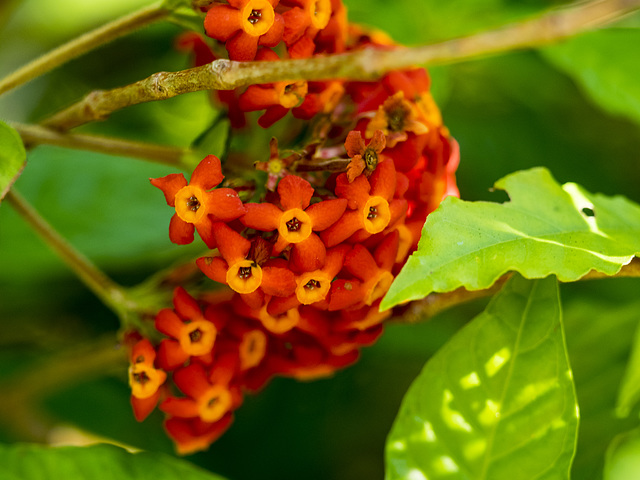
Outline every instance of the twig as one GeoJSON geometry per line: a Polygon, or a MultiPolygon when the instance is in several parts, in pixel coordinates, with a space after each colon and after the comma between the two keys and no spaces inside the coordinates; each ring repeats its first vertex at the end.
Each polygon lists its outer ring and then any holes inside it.
{"type": "Polygon", "coordinates": [[[161,3],[155,3],[107,24],[74,39],[25,65],[11,74],[0,80],[0,95],[33,79],[48,72],[70,60],[79,56],[97,47],[129,33],[137,29],[166,17],[172,12],[161,3]]]}
{"type": "Polygon", "coordinates": [[[63,133],[46,127],[10,122],[11,126],[17,130],[25,144],[35,145],[44,144],[76,149],[92,151],[121,156],[138,158],[181,168],[184,167],[183,159],[189,154],[190,150],[177,147],[173,147],[133,141],[129,141],[101,136],[81,134],[63,133]]]}
{"type": "MultiPolygon", "coordinates": [[[[480,298],[491,296],[500,290],[511,274],[510,273],[503,276],[494,283],[490,288],[483,290],[471,291],[461,288],[451,292],[441,293],[433,293],[421,300],[412,302],[409,307],[401,316],[393,320],[404,323],[413,323],[422,322],[428,320],[437,314],[449,308],[480,298]]],[[[640,278],[640,257],[634,257],[631,262],[623,266],[617,274],[613,275],[607,275],[593,270],[578,280],[580,281],[610,278],[640,278]]]]}
{"type": "Polygon", "coordinates": [[[114,282],[101,271],[88,259],[67,242],[49,223],[44,220],[32,206],[13,189],[7,194],[6,198],[13,207],[34,229],[43,239],[69,266],[90,290],[100,298],[102,302],[122,317],[132,309],[132,302],[127,296],[125,289],[114,282]]]}
{"type": "Polygon", "coordinates": [[[491,31],[431,45],[412,48],[399,48],[389,51],[369,48],[344,54],[306,59],[284,60],[269,62],[237,62],[221,59],[202,66],[177,72],[160,72],[138,82],[111,90],[99,90],[92,92],[79,102],[60,112],[43,123],[48,126],[60,130],[67,130],[89,122],[106,119],[113,112],[135,104],[165,99],[191,92],[205,90],[227,90],[251,84],[258,84],[299,79],[318,80],[341,78],[355,80],[373,80],[389,70],[405,68],[418,64],[427,65],[457,62],[480,56],[518,49],[535,47],[563,39],[582,31],[606,24],[640,7],[640,0],[596,0],[560,11],[551,12],[537,18],[491,31]]]}

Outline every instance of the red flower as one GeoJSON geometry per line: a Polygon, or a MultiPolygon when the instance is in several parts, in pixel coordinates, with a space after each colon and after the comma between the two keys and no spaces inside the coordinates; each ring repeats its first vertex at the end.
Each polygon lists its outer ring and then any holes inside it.
{"type": "Polygon", "coordinates": [[[350,184],[364,171],[367,176],[371,175],[378,165],[379,160],[378,156],[386,146],[386,142],[384,133],[377,129],[368,145],[363,140],[360,132],[355,130],[348,133],[345,143],[345,147],[348,155],[352,159],[347,168],[347,178],[350,184]]]}
{"type": "Polygon", "coordinates": [[[164,177],[150,179],[152,184],[163,191],[168,206],[175,207],[176,212],[171,219],[169,229],[170,238],[173,243],[180,244],[188,244],[192,242],[194,237],[194,227],[209,248],[216,248],[211,231],[212,219],[228,222],[241,216],[245,210],[237,194],[233,189],[221,188],[212,191],[208,191],[216,186],[225,178],[222,174],[220,160],[213,155],[208,155],[196,167],[188,184],[183,174],[171,174],[164,177]]]}
{"type": "Polygon", "coordinates": [[[231,60],[242,61],[249,61],[255,58],[259,46],[275,47],[281,41],[284,29],[284,21],[281,15],[273,11],[279,0],[228,0],[229,5],[214,5],[207,13],[204,23],[204,27],[207,35],[220,41],[226,42],[225,46],[231,60]]]}
{"type": "Polygon", "coordinates": [[[375,137],[379,130],[386,136],[388,146],[392,148],[399,142],[407,140],[409,131],[420,136],[430,131],[425,121],[420,118],[416,105],[405,99],[404,92],[400,91],[385,100],[383,104],[379,106],[376,113],[367,126],[365,134],[367,138],[375,137]]]}
{"type": "Polygon", "coordinates": [[[233,415],[229,413],[216,422],[205,422],[198,418],[187,419],[174,417],[169,418],[165,421],[164,426],[167,433],[175,442],[177,453],[181,455],[187,455],[205,450],[223,434],[230,426],[233,420],[233,415]]]}
{"type": "Polygon", "coordinates": [[[268,295],[289,296],[295,289],[294,274],[286,267],[286,263],[278,259],[266,260],[270,255],[262,253],[256,255],[256,249],[252,249],[252,242],[246,239],[223,223],[218,222],[213,225],[213,232],[221,257],[201,257],[196,262],[201,271],[212,280],[225,284],[240,294],[252,294],[260,289],[268,295]]]}
{"type": "Polygon", "coordinates": [[[293,243],[291,258],[292,264],[296,269],[303,271],[315,270],[323,266],[325,259],[326,251],[321,239],[313,232],[327,229],[341,217],[347,206],[347,201],[343,199],[326,200],[310,205],[314,192],[313,187],[305,180],[292,174],[282,179],[277,187],[281,207],[268,203],[246,205],[247,213],[239,220],[246,226],[261,231],[267,231],[278,230],[279,236],[272,253],[276,255],[293,243]]]}
{"type": "Polygon", "coordinates": [[[313,40],[320,30],[324,29],[329,22],[332,12],[331,0],[283,0],[283,4],[294,7],[283,13],[285,24],[283,39],[288,47],[299,41],[303,36],[313,40]]]}
{"type": "Polygon", "coordinates": [[[155,351],[149,340],[143,338],[133,346],[130,356],[129,379],[129,384],[132,390],[131,401],[135,417],[139,421],[144,420],[151,412],[155,407],[161,394],[160,387],[166,380],[166,373],[159,369],[154,368],[154,362],[156,355],[155,351]]]}
{"type": "MultiPolygon", "coordinates": [[[[155,324],[157,330],[173,339],[162,340],[158,352],[160,365],[167,370],[172,370],[182,365],[191,357],[195,357],[205,363],[211,363],[213,347],[217,336],[218,328],[209,318],[205,318],[197,302],[181,287],[177,287],[174,292],[173,300],[175,311],[171,309],[162,309],[156,317],[155,324]]],[[[218,314],[215,321],[221,326],[228,319],[218,314]]]]}
{"type": "MultiPolygon", "coordinates": [[[[258,119],[258,124],[264,128],[267,128],[285,116],[291,108],[295,107],[301,104],[307,94],[308,86],[306,81],[282,81],[269,84],[255,85],[251,85],[247,89],[239,98],[239,106],[244,112],[256,111],[266,109],[265,113],[258,119]]],[[[266,49],[261,49],[255,60],[270,61],[279,60],[278,55],[273,51],[266,49]]]]}

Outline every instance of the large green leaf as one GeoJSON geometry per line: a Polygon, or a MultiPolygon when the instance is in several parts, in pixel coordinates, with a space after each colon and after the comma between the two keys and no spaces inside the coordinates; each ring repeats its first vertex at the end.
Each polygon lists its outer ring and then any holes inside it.
{"type": "Polygon", "coordinates": [[[578,423],[577,402],[565,346],[556,277],[530,281],[515,275],[483,312],[451,339],[427,364],[406,395],[387,441],[386,454],[387,480],[406,479],[490,480],[567,479],[575,447],[578,423]]]}
{"type": "Polygon", "coordinates": [[[640,28],[624,28],[600,30],[582,35],[560,44],[542,50],[543,54],[555,65],[568,74],[579,84],[594,101],[607,111],[626,116],[640,123],[640,85],[637,80],[640,76],[640,64],[637,51],[640,44],[640,28]]]}
{"type": "Polygon", "coordinates": [[[18,444],[12,446],[0,445],[0,468],[1,478],[8,480],[47,480],[51,479],[90,480],[112,479],[125,480],[222,480],[222,478],[192,465],[187,462],[165,454],[146,452],[132,454],[121,448],[105,444],[86,447],[65,447],[51,448],[38,445],[18,444]]]}
{"type": "Polygon", "coordinates": [[[22,141],[18,133],[11,127],[0,120],[0,201],[2,200],[12,185],[20,174],[26,162],[26,152],[22,141]]]}
{"type": "Polygon", "coordinates": [[[450,196],[427,218],[417,250],[410,258],[392,285],[380,308],[386,309],[405,301],[421,298],[432,292],[446,292],[462,287],[472,290],[488,288],[502,275],[509,271],[517,271],[529,278],[541,278],[554,273],[561,281],[575,281],[593,269],[611,275],[616,273],[640,251],[640,207],[622,197],[608,197],[598,194],[591,194],[575,184],[570,183],[560,186],[545,168],[536,168],[509,175],[495,183],[495,188],[507,191],[512,201],[501,204],[482,202],[466,202],[450,196]]]}

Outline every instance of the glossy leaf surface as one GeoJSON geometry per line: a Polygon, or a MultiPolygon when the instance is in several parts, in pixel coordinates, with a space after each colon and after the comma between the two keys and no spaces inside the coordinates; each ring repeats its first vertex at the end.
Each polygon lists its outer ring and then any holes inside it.
{"type": "Polygon", "coordinates": [[[432,292],[446,292],[462,287],[472,290],[489,288],[501,275],[509,271],[517,271],[527,278],[542,278],[553,273],[562,281],[575,281],[593,269],[611,275],[615,274],[640,251],[640,207],[622,197],[608,197],[598,194],[591,194],[576,184],[570,183],[560,186],[546,169],[536,168],[510,174],[497,182],[494,188],[507,191],[512,201],[501,204],[485,202],[467,202],[450,196],[427,218],[417,250],[410,258],[392,285],[381,306],[382,310],[406,301],[421,298],[432,292]]]}
{"type": "Polygon", "coordinates": [[[556,277],[530,281],[515,275],[483,312],[451,339],[427,364],[406,395],[387,441],[386,452],[387,480],[448,479],[472,480],[543,479],[567,479],[574,452],[578,425],[577,403],[565,345],[556,277]]]}

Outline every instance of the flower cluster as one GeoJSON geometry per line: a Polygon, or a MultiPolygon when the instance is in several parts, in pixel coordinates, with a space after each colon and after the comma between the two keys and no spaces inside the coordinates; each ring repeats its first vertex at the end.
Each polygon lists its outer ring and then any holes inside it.
{"type": "MultiPolygon", "coordinates": [[[[192,243],[195,230],[211,252],[197,259],[197,267],[208,280],[213,292],[199,292],[195,299],[181,287],[174,289],[173,308],[159,311],[154,328],[165,337],[155,347],[145,338],[132,346],[130,380],[135,417],[141,420],[156,406],[168,415],[164,426],[182,454],[205,449],[228,428],[246,393],[259,390],[275,375],[307,380],[325,376],[356,361],[361,347],[372,344],[382,334],[383,324],[393,311],[379,312],[380,301],[417,244],[424,221],[446,195],[458,195],[454,175],[458,162],[458,147],[445,127],[429,91],[430,81],[424,68],[391,72],[376,82],[293,82],[250,86],[243,92],[226,92],[224,100],[233,114],[266,109],[259,122],[263,127],[281,119],[291,109],[296,118],[313,121],[313,137],[285,156],[274,138],[255,168],[269,174],[251,203],[225,184],[220,159],[209,154],[194,170],[189,183],[181,173],[150,180],[163,193],[167,204],[175,210],[168,229],[171,241],[178,244],[192,243]]],[[[394,48],[386,38],[346,24],[346,11],[339,0],[229,0],[228,4],[214,4],[205,15],[206,34],[224,43],[231,59],[271,61],[280,58],[271,48],[284,41],[289,56],[339,52],[357,48],[394,48]]],[[[191,33],[181,41],[201,57],[213,58],[203,38],[191,33]]]]}

